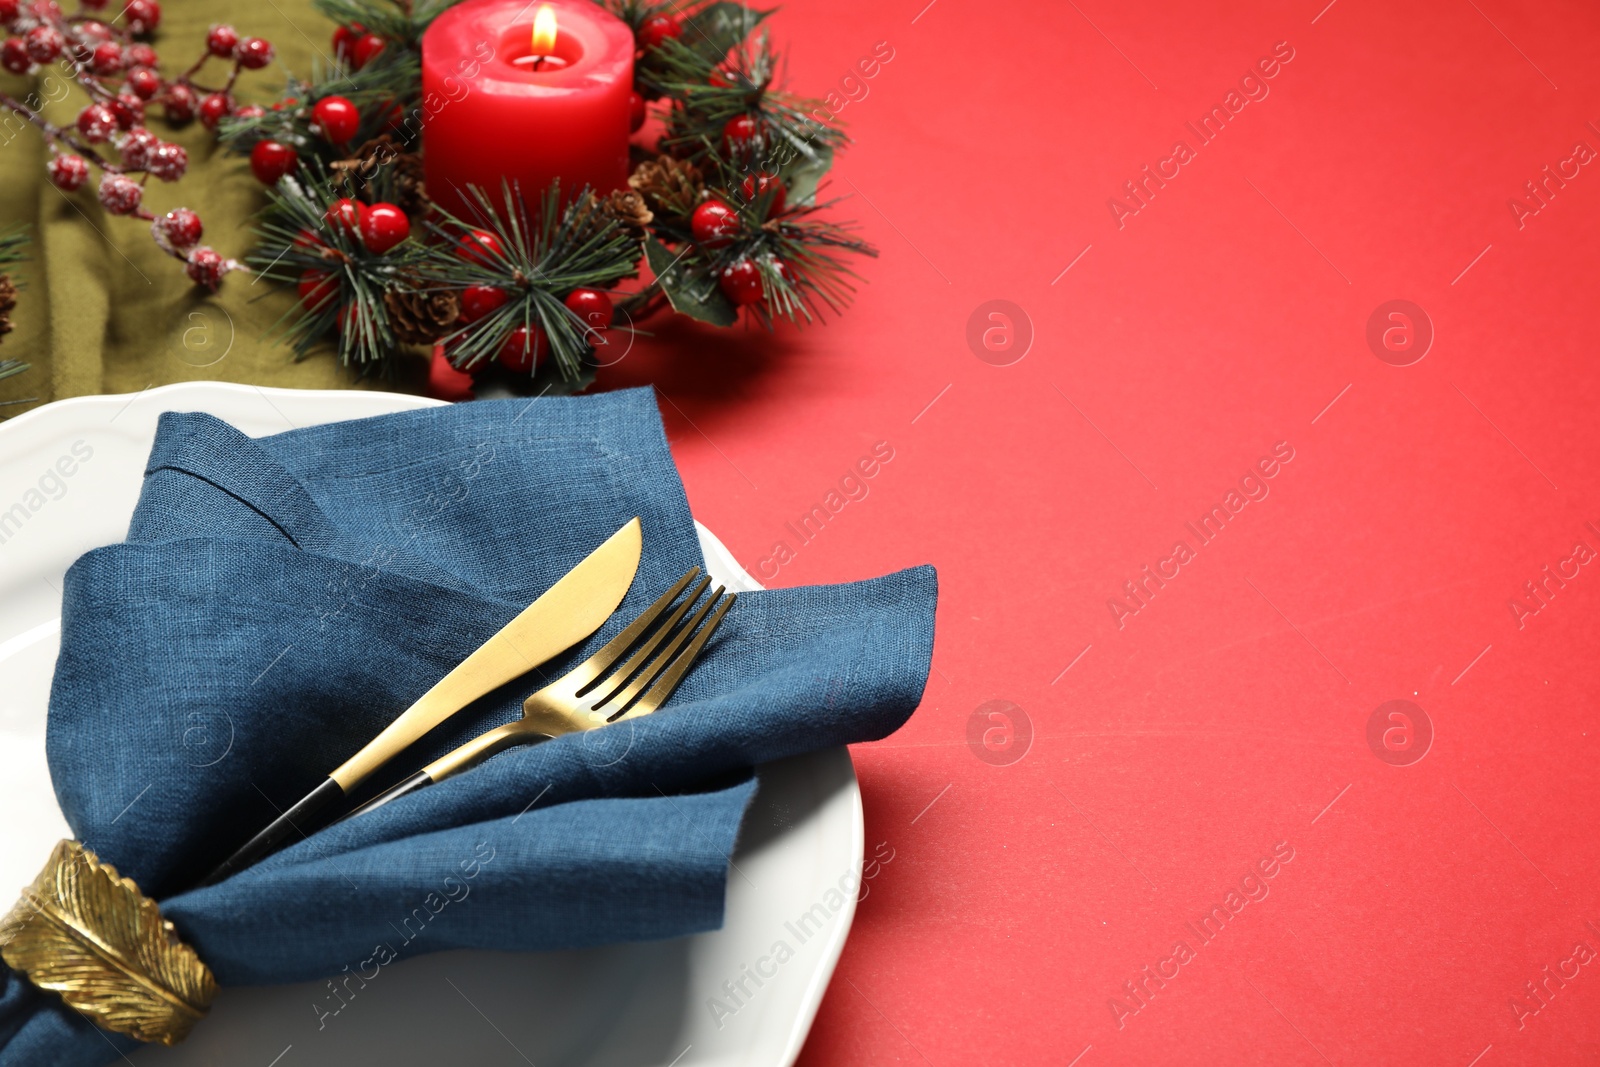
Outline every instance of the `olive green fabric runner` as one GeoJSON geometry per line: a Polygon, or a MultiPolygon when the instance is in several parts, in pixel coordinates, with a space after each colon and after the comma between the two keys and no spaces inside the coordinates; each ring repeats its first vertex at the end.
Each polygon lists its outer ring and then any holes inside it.
{"type": "MultiPolygon", "coordinates": [[[[47,151],[40,131],[0,111],[0,229],[22,220],[31,228],[30,258],[12,272],[24,289],[13,317],[15,330],[0,340],[0,358],[25,360],[32,369],[0,382],[0,401],[36,398],[36,403],[0,405],[0,420],[52,400],[86,394],[135,392],[166,383],[207,379],[299,388],[417,388],[422,360],[407,381],[361,378],[341,365],[329,346],[296,363],[291,349],[267,335],[296,296],[244,272],[230,273],[215,296],[192,285],[180,263],[159,251],[143,221],[106,215],[94,195],[98,174],[76,193],[64,194],[45,179],[47,151]]],[[[265,70],[241,75],[237,95],[241,102],[270,103],[282,93],[286,71],[308,77],[314,55],[327,62],[333,25],[305,0],[275,0],[248,5],[215,0],[167,0],[155,40],[165,74],[181,71],[200,54],[209,25],[228,21],[244,35],[263,35],[275,44],[279,59],[265,70]]],[[[148,182],[144,205],[156,215],[182,205],[199,212],[205,226],[203,241],[227,257],[242,258],[253,244],[249,219],[266,201],[244,158],[223,155],[199,123],[175,130],[151,107],[147,125],[161,137],[185,145],[190,155],[189,173],[177,183],[148,182]]],[[[0,89],[19,99],[38,92],[52,121],[69,125],[86,98],[52,69],[31,80],[0,73],[0,89]]],[[[213,59],[199,78],[208,85],[222,82],[227,67],[213,59]]]]}

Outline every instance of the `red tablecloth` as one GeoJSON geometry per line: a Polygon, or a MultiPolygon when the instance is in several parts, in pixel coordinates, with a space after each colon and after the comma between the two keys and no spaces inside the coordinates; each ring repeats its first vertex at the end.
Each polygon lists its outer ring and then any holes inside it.
{"type": "Polygon", "coordinates": [[[938,564],[943,590],[933,681],[908,728],[854,753],[865,793],[869,849],[885,851],[801,1063],[1005,1064],[1300,1063],[1578,1064],[1600,1062],[1600,871],[1596,641],[1600,619],[1595,278],[1600,249],[1600,105],[1594,63],[1600,16],[1594,5],[1473,0],[1396,5],[1347,0],[1232,5],[796,0],[773,20],[797,88],[834,97],[855,139],[831,184],[884,254],[844,319],[767,344],[673,327],[666,340],[698,346],[669,361],[645,344],[605,375],[609,385],[656,379],[695,512],[769,585],[848,580],[927,560],[938,564]],[[857,62],[891,52],[868,80],[857,62]]]}

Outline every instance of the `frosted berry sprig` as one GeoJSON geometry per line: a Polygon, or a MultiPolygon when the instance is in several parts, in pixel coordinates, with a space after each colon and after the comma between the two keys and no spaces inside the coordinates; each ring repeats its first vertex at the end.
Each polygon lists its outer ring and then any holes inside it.
{"type": "Polygon", "coordinates": [[[210,131],[228,116],[249,117],[263,112],[255,105],[238,106],[231,92],[243,71],[264,69],[275,59],[273,44],[261,37],[242,37],[231,25],[212,26],[198,58],[176,77],[163,77],[157,52],[146,40],[162,21],[159,0],[125,0],[116,16],[106,18],[108,0],[80,0],[77,13],[67,16],[57,0],[0,0],[0,68],[21,76],[52,68],[84,89],[90,99],[71,126],[54,125],[26,102],[0,92],[0,105],[39,129],[52,150],[46,166],[49,180],[64,192],[78,190],[98,171],[97,195],[107,213],[150,221],[157,246],[183,263],[187,274],[198,285],[214,291],[225,274],[243,266],[198,243],[202,227],[197,214],[181,208],[158,219],[142,205],[147,179],[173,183],[183,178],[189,163],[185,148],[157,137],[146,125],[146,108],[155,103],[170,126],[179,126],[197,119],[210,131]],[[231,64],[222,84],[208,85],[196,80],[211,59],[231,64]]]}

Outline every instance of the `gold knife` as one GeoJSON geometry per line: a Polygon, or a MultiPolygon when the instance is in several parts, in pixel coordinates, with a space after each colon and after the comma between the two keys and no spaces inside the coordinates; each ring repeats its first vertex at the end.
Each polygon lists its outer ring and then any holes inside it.
{"type": "Polygon", "coordinates": [[[588,637],[616,610],[633,581],[642,552],[641,522],[637,517],[628,522],[424,694],[368,744],[329,775],[323,782],[228,858],[200,884],[209,886],[260,860],[294,837],[315,829],[315,816],[351,791],[378,768],[456,712],[500,686],[529,671],[588,637]]]}

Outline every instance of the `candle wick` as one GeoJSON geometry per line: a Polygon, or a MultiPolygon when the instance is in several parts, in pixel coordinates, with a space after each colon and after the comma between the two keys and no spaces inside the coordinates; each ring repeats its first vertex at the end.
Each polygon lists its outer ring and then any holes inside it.
{"type": "Polygon", "coordinates": [[[563,69],[567,66],[566,61],[557,56],[537,54],[532,54],[512,60],[514,66],[527,68],[530,72],[557,71],[563,69]]]}

